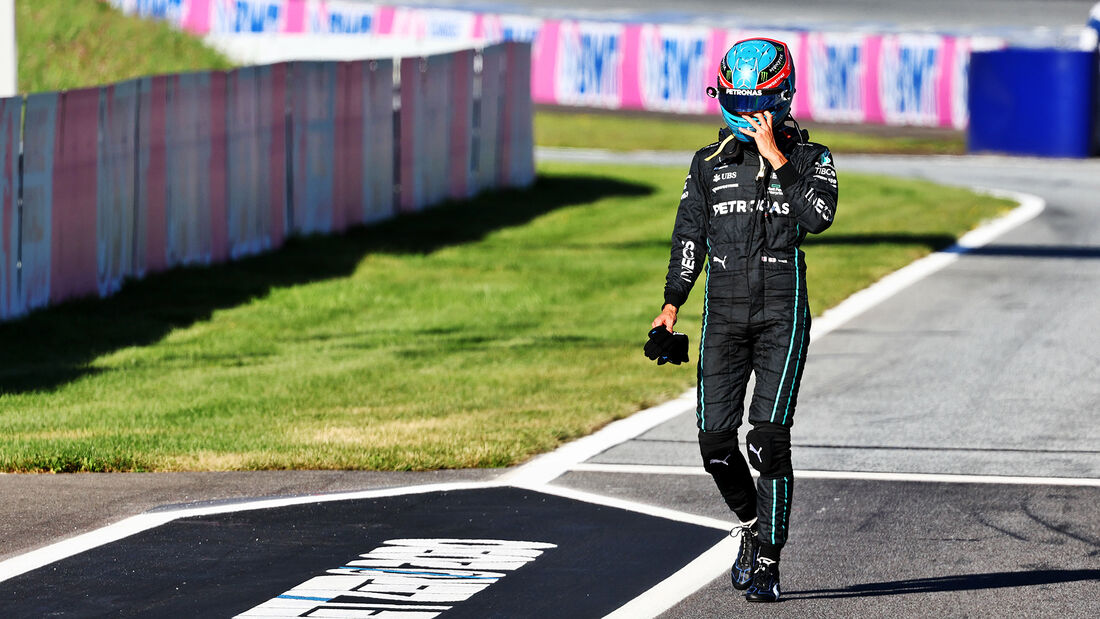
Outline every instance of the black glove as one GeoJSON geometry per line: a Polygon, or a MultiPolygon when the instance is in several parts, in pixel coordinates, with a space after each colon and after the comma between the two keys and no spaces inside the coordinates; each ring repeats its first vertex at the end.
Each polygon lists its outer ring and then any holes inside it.
{"type": "Polygon", "coordinates": [[[674,332],[670,333],[664,326],[658,326],[650,330],[649,339],[644,347],[644,352],[647,358],[657,361],[659,366],[669,362],[678,365],[689,361],[688,354],[688,338],[686,334],[674,332]]]}

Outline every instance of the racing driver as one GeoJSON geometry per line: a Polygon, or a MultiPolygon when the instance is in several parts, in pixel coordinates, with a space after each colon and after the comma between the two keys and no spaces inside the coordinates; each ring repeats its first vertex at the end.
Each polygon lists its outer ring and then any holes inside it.
{"type": "Polygon", "coordinates": [[[795,88],[795,71],[788,46],[777,40],[754,38],[737,42],[721,59],[716,88],[707,88],[709,96],[717,97],[726,126],[719,131],[719,141],[704,147],[694,154],[676,216],[662,311],[652,324],[672,331],[677,315],[701,271],[706,270],[700,351],[698,362],[697,413],[698,437],[703,465],[712,476],[725,502],[739,519],[740,548],[731,571],[732,585],[750,601],[773,602],[780,598],[779,561],[787,537],[793,485],[790,433],[809,340],[810,323],[804,255],[799,248],[807,233],[821,233],[834,219],[838,191],[835,170],[828,148],[811,142],[789,115],[795,88]],[[745,435],[748,463],[760,472],[755,484],[737,443],[750,371],[757,378],[747,417],[753,428],[745,435]]]}

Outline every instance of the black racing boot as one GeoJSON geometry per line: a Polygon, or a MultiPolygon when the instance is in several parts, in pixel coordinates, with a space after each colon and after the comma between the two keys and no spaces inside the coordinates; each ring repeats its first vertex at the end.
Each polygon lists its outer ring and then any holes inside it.
{"type": "Polygon", "coordinates": [[[753,575],[752,582],[745,594],[746,600],[752,602],[778,602],[780,595],[780,578],[778,562],[764,557],[760,557],[753,575]]]}
{"type": "Polygon", "coordinates": [[[749,587],[753,579],[753,568],[757,561],[759,550],[759,541],[754,519],[753,523],[748,525],[739,527],[741,539],[739,551],[731,570],[732,587],[741,592],[749,587]]]}

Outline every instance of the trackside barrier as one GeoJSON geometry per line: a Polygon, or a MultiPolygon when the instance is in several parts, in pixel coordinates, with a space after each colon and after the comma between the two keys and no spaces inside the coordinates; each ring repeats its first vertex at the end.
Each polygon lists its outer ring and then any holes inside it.
{"type": "Polygon", "coordinates": [[[534,181],[530,92],[513,86],[529,78],[529,45],[511,44],[401,61],[399,97],[396,101],[393,60],[289,63],[233,70],[147,77],[97,88],[0,99],[0,321],[47,305],[89,295],[107,296],[118,291],[125,281],[179,266],[216,263],[279,248],[289,234],[327,234],[393,217],[397,211],[420,211],[448,199],[463,199],[487,188],[527,185],[534,181]]]}
{"type": "Polygon", "coordinates": [[[502,148],[507,149],[502,155],[501,177],[497,180],[499,184],[507,186],[526,186],[534,181],[535,175],[533,159],[516,155],[534,150],[532,101],[524,85],[529,83],[531,78],[531,46],[507,42],[504,46],[507,55],[506,66],[510,68],[503,73],[505,102],[501,115],[503,120],[505,134],[500,141],[502,148]]]}
{"type": "Polygon", "coordinates": [[[213,95],[212,91],[213,73],[196,73],[172,76],[167,83],[167,116],[165,141],[167,186],[165,215],[166,267],[170,267],[210,263],[213,257],[215,227],[212,215],[215,209],[213,192],[215,181],[211,176],[215,147],[212,122],[213,95]]]}
{"type": "Polygon", "coordinates": [[[155,273],[167,268],[167,252],[166,225],[168,192],[167,151],[167,133],[168,111],[167,96],[169,77],[158,76],[140,79],[138,101],[138,140],[136,170],[137,194],[135,198],[135,253],[134,276],[139,278],[148,273],[155,273]]]}
{"type": "Polygon", "coordinates": [[[53,201],[48,205],[43,205],[43,209],[50,211],[51,243],[49,302],[53,303],[97,292],[97,210],[99,99],[99,89],[83,89],[61,93],[57,126],[54,136],[54,158],[52,170],[53,201]]]}
{"type": "Polygon", "coordinates": [[[228,237],[230,258],[237,258],[266,251],[281,244],[285,229],[286,207],[286,146],[285,142],[286,124],[286,65],[242,68],[228,73],[228,91],[227,147],[229,183],[228,237]]]}
{"type": "Polygon", "coordinates": [[[501,166],[501,122],[495,122],[494,119],[503,119],[503,83],[501,77],[505,69],[506,56],[503,46],[493,46],[485,49],[482,55],[482,68],[480,84],[480,98],[478,106],[478,113],[474,115],[474,125],[475,133],[473,155],[476,167],[473,181],[478,189],[494,186],[498,179],[498,171],[501,166]]]}
{"type": "Polygon", "coordinates": [[[337,62],[297,62],[290,65],[293,85],[291,103],[291,121],[293,132],[291,167],[293,171],[291,205],[292,231],[302,234],[320,233],[332,230],[334,181],[337,83],[337,62]]]}
{"type": "Polygon", "coordinates": [[[129,81],[99,89],[100,135],[98,155],[96,209],[97,255],[97,279],[99,296],[106,296],[119,290],[127,277],[134,277],[136,209],[136,170],[138,118],[138,81],[129,81]]]}
{"type": "MultiPolygon", "coordinates": [[[[447,196],[449,174],[448,165],[450,134],[447,130],[450,118],[449,106],[452,88],[451,70],[454,60],[449,54],[422,58],[406,58],[401,60],[401,99],[402,103],[401,126],[401,153],[400,184],[402,189],[401,210],[407,212],[420,210],[426,205],[440,201],[447,196]]],[[[457,106],[464,107],[466,102],[457,102],[457,106]]],[[[468,162],[468,154],[461,158],[468,162]]]]}
{"type": "Polygon", "coordinates": [[[395,120],[392,108],[394,95],[394,86],[393,82],[394,64],[392,60],[387,59],[357,63],[363,73],[363,89],[362,144],[364,148],[362,163],[358,173],[362,186],[362,223],[372,223],[389,217],[395,210],[394,188],[395,170],[395,120]]]}
{"type": "Polygon", "coordinates": [[[45,93],[27,96],[24,115],[23,145],[22,206],[18,213],[18,225],[20,237],[18,262],[20,266],[17,279],[18,287],[16,294],[15,315],[47,305],[50,300],[51,281],[52,207],[54,200],[54,158],[60,97],[59,93],[45,93]]]}
{"type": "Polygon", "coordinates": [[[15,308],[17,288],[19,235],[17,213],[20,189],[19,184],[19,142],[22,105],[22,101],[16,98],[0,98],[0,321],[16,313],[15,308]]]}

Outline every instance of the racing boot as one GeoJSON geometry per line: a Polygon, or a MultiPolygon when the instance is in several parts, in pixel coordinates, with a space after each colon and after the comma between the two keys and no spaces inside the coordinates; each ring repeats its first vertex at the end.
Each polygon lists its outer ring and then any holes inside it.
{"type": "Polygon", "coordinates": [[[780,595],[780,578],[778,562],[764,557],[759,557],[753,576],[751,585],[745,593],[745,600],[752,602],[778,602],[780,595]]]}
{"type": "Polygon", "coordinates": [[[741,539],[740,547],[735,561],[731,569],[731,578],[733,588],[740,591],[746,590],[753,581],[753,568],[757,561],[759,550],[758,534],[755,526],[756,518],[748,524],[739,527],[741,539]]]}

